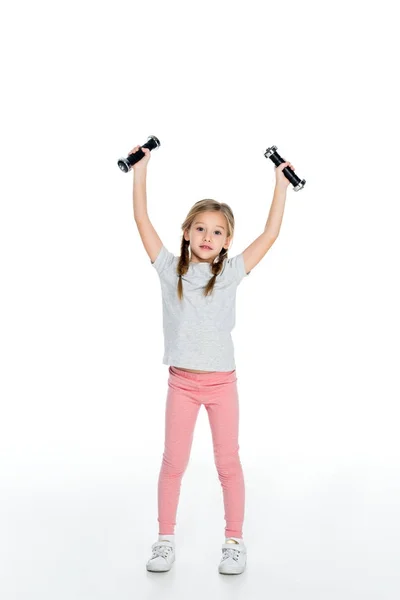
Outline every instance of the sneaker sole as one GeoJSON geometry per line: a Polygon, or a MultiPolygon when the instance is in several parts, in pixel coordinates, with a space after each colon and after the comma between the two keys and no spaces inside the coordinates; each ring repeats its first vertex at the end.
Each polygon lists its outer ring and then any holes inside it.
{"type": "Polygon", "coordinates": [[[170,566],[166,566],[166,568],[157,568],[153,567],[150,565],[146,564],[146,569],[151,572],[166,572],[170,570],[172,566],[175,561],[175,559],[174,558],[170,566]]]}
{"type": "Polygon", "coordinates": [[[218,571],[219,571],[220,574],[229,574],[227,575],[239,574],[243,573],[246,567],[244,566],[245,567],[231,568],[230,569],[223,567],[219,567],[218,571]]]}

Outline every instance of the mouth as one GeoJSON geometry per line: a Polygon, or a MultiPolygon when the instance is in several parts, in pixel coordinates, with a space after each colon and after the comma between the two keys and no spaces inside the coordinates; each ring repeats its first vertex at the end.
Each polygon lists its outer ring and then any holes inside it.
{"type": "Polygon", "coordinates": [[[203,245],[199,247],[202,249],[205,250],[212,250],[212,248],[206,245],[203,245]]]}

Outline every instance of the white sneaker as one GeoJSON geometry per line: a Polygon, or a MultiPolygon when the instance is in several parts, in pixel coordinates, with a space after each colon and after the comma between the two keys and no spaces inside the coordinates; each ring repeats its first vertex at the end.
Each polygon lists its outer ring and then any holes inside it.
{"type": "Polygon", "coordinates": [[[222,558],[218,569],[220,574],[239,574],[243,572],[246,566],[247,550],[244,543],[224,543],[222,546],[222,558]]]}
{"type": "Polygon", "coordinates": [[[165,540],[155,542],[152,546],[152,554],[151,558],[147,561],[146,567],[148,571],[162,572],[170,570],[175,559],[175,548],[173,542],[165,540]]]}

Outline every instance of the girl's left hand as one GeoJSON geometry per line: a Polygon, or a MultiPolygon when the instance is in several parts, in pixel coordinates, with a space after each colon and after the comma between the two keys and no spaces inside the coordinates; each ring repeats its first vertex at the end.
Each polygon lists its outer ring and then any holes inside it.
{"type": "Polygon", "coordinates": [[[283,169],[288,166],[289,167],[294,171],[294,166],[289,162],[287,161],[282,163],[275,169],[276,179],[276,186],[278,186],[285,189],[289,186],[290,182],[288,178],[282,173],[283,169]]]}

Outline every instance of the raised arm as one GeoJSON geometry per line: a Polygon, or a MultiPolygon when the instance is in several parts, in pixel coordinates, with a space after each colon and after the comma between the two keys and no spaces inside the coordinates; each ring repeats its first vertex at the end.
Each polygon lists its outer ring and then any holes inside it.
{"type": "Polygon", "coordinates": [[[145,249],[151,261],[154,262],[160,251],[163,243],[153,226],[148,215],[147,210],[146,184],[147,176],[147,161],[145,166],[139,167],[140,163],[146,159],[150,151],[146,149],[141,149],[147,152],[145,157],[136,163],[137,167],[134,171],[133,190],[133,206],[134,218],[145,249]]]}
{"type": "Polygon", "coordinates": [[[148,217],[140,222],[136,221],[137,226],[145,249],[152,263],[154,263],[160,251],[163,244],[161,240],[148,217]]]}

